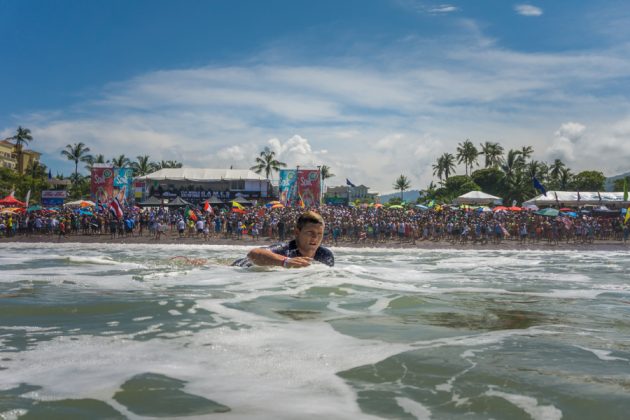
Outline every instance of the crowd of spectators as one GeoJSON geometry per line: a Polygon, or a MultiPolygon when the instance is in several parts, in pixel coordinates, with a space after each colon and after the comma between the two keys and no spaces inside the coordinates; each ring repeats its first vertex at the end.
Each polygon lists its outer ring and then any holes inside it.
{"type": "MultiPolygon", "coordinates": [[[[330,245],[416,243],[421,241],[446,242],[454,244],[500,244],[505,241],[517,241],[522,244],[543,243],[558,245],[565,243],[592,243],[596,241],[628,241],[629,228],[621,214],[614,217],[602,217],[578,212],[571,216],[561,214],[556,217],[543,216],[531,211],[480,211],[483,209],[449,207],[397,209],[366,207],[323,206],[315,209],[322,214],[326,222],[324,243],[330,245]]],[[[56,237],[61,240],[65,237],[76,235],[96,235],[104,238],[115,239],[133,236],[148,237],[157,241],[165,237],[182,239],[198,239],[203,241],[218,240],[281,241],[290,238],[297,218],[304,208],[270,208],[263,206],[241,209],[227,209],[204,212],[200,210],[126,207],[123,217],[118,218],[106,209],[99,211],[87,211],[83,209],[66,209],[59,212],[39,211],[28,214],[0,214],[0,237],[27,236],[56,237]]]]}

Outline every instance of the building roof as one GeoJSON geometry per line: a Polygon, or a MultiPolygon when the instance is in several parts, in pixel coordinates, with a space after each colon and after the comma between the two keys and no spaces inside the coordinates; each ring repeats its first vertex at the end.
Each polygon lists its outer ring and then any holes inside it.
{"type": "Polygon", "coordinates": [[[616,203],[623,204],[628,204],[628,201],[624,201],[624,192],[603,192],[551,191],[547,191],[546,195],[542,194],[524,202],[523,205],[531,204],[540,205],[555,205],[559,203],[572,206],[578,205],[597,204],[603,203],[608,204],[616,203]]]}
{"type": "Polygon", "coordinates": [[[250,170],[236,169],[215,169],[193,168],[167,168],[136,178],[136,180],[155,181],[165,181],[169,180],[178,181],[191,181],[202,182],[222,180],[255,180],[264,181],[266,178],[250,170]]]}

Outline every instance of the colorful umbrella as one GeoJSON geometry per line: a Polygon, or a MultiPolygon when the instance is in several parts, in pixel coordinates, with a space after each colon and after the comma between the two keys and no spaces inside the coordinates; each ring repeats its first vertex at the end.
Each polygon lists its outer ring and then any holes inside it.
{"type": "Polygon", "coordinates": [[[559,214],[559,210],[551,208],[546,208],[539,211],[535,212],[536,215],[538,215],[550,217],[557,217],[559,214]]]}

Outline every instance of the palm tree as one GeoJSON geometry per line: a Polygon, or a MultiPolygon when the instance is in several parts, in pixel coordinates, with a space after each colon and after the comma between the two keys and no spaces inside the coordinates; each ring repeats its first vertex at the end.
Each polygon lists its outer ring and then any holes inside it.
{"type": "Polygon", "coordinates": [[[93,169],[94,164],[100,164],[105,163],[105,160],[104,155],[100,154],[96,155],[90,155],[86,158],[85,162],[88,164],[85,167],[86,170],[91,173],[92,167],[93,169]]]}
{"type": "Polygon", "coordinates": [[[437,159],[437,164],[433,165],[434,170],[433,175],[437,175],[441,182],[443,177],[447,180],[451,173],[454,173],[455,167],[455,157],[449,153],[445,153],[437,159]]]}
{"type": "Polygon", "coordinates": [[[395,190],[400,190],[401,192],[401,200],[403,200],[403,196],[404,190],[406,190],[410,188],[410,182],[407,177],[401,174],[396,180],[393,186],[395,190]]]}
{"type": "Polygon", "coordinates": [[[84,162],[88,162],[92,157],[87,153],[90,151],[89,147],[86,147],[84,143],[80,142],[72,145],[68,144],[66,147],[66,149],[61,151],[61,155],[67,157],[67,159],[75,162],[74,180],[75,184],[79,180],[78,171],[78,165],[79,161],[84,162]]]}
{"type": "Polygon", "coordinates": [[[560,189],[566,191],[572,179],[573,175],[571,172],[570,168],[563,167],[560,171],[559,177],[559,181],[560,189]]]}
{"type": "Polygon", "coordinates": [[[30,129],[19,126],[15,135],[9,138],[15,140],[14,150],[16,154],[17,160],[17,170],[19,174],[22,174],[24,170],[23,153],[23,146],[28,144],[29,142],[33,140],[30,129]]]}
{"type": "Polygon", "coordinates": [[[119,168],[124,168],[128,167],[131,163],[131,161],[124,154],[120,154],[116,159],[116,157],[111,160],[112,163],[114,167],[119,168]]]}
{"type": "Polygon", "coordinates": [[[502,165],[502,168],[505,174],[506,178],[508,182],[523,168],[524,164],[524,160],[521,154],[521,151],[510,149],[504,162],[502,165]]]}
{"type": "Polygon", "coordinates": [[[553,163],[550,167],[550,175],[553,180],[558,180],[560,176],[562,169],[565,168],[565,164],[561,161],[561,159],[556,158],[553,163]]]}
{"type": "Polygon", "coordinates": [[[486,142],[480,145],[481,146],[481,150],[480,154],[485,156],[485,168],[493,167],[497,167],[501,164],[504,151],[503,147],[498,143],[486,142]]]}
{"type": "Polygon", "coordinates": [[[154,163],[154,170],[166,169],[175,168],[180,168],[184,165],[182,163],[174,160],[170,160],[164,161],[166,160],[161,160],[160,162],[156,163],[154,163]]]}
{"type": "Polygon", "coordinates": [[[279,171],[281,167],[286,167],[286,163],[279,161],[275,159],[275,152],[270,150],[267,146],[256,159],[255,162],[256,164],[249,169],[253,170],[260,175],[263,171],[265,174],[268,180],[270,175],[273,171],[279,171]]]}
{"type": "Polygon", "coordinates": [[[477,163],[479,152],[471,141],[468,139],[463,142],[464,143],[459,143],[457,149],[457,155],[458,163],[465,163],[465,168],[466,176],[468,176],[468,167],[470,166],[472,172],[472,166],[477,163]]]}
{"type": "Polygon", "coordinates": [[[520,153],[523,158],[523,160],[527,160],[533,153],[533,147],[531,146],[523,146],[520,151],[520,153]]]}
{"type": "Polygon", "coordinates": [[[321,176],[322,180],[326,180],[327,179],[335,176],[335,174],[331,173],[330,167],[329,167],[326,165],[322,165],[320,169],[321,176]]]}
{"type": "Polygon", "coordinates": [[[147,174],[153,172],[155,168],[155,164],[149,161],[149,155],[143,155],[141,156],[137,156],[137,161],[131,163],[131,167],[133,168],[135,176],[142,176],[147,174]]]}

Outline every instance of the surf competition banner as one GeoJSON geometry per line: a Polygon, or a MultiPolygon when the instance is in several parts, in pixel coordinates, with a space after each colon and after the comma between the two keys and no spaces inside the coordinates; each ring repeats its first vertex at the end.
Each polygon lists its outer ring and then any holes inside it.
{"type": "Polygon", "coordinates": [[[302,202],[304,207],[316,207],[320,205],[321,191],[320,172],[318,168],[314,170],[299,170],[297,179],[298,189],[298,202],[302,202]]]}
{"type": "Polygon", "coordinates": [[[297,185],[297,170],[293,169],[281,169],[279,173],[279,200],[284,206],[290,207],[294,202],[297,198],[297,193],[296,189],[297,185]]]}
{"type": "Polygon", "coordinates": [[[118,195],[122,191],[124,191],[124,198],[127,202],[132,194],[133,190],[132,186],[133,182],[133,169],[129,168],[114,168],[113,193],[114,195],[118,195]]]}
{"type": "Polygon", "coordinates": [[[94,202],[99,201],[102,203],[107,203],[114,197],[114,168],[110,165],[102,165],[95,164],[91,171],[91,197],[94,202]]]}
{"type": "Polygon", "coordinates": [[[43,207],[53,207],[62,206],[65,198],[67,197],[67,191],[63,190],[43,190],[41,194],[42,202],[43,207]]]}

